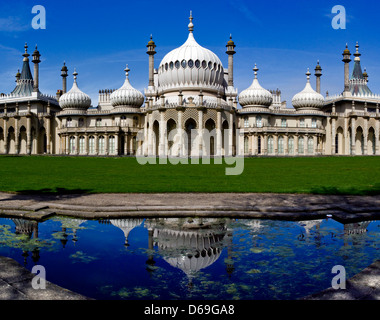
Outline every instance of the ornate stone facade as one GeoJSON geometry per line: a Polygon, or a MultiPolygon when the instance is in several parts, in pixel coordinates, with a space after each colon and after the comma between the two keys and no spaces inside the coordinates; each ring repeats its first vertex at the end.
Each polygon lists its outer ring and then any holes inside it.
{"type": "Polygon", "coordinates": [[[288,107],[281,100],[281,91],[263,89],[259,83],[257,66],[253,69],[255,74],[252,85],[239,94],[234,86],[233,61],[235,45],[231,37],[227,44],[228,70],[224,69],[220,60],[215,54],[199,45],[193,36],[194,26],[190,17],[188,40],[180,47],[168,53],[161,62],[158,69],[154,69],[154,58],[157,46],[151,37],[146,48],[149,59],[149,82],[144,94],[133,88],[129,80],[129,68],[125,68],[126,80],[119,90],[100,90],[98,106],[92,107],[90,98],[79,89],[75,70],[73,88],[67,92],[66,79],[69,73],[65,64],[61,70],[62,88],[55,97],[42,94],[38,87],[40,55],[37,49],[33,52],[34,78],[30,70],[29,55],[25,44],[22,72],[16,74],[16,86],[12,93],[0,95],[0,154],[45,154],[113,156],[120,155],[171,156],[201,156],[205,155],[224,156],[240,155],[251,156],[305,156],[328,155],[380,155],[380,117],[379,110],[380,96],[373,94],[368,87],[368,73],[361,70],[359,48],[356,44],[354,66],[350,77],[349,70],[352,55],[347,47],[343,52],[344,72],[344,91],[341,95],[323,97],[320,93],[322,70],[319,61],[315,69],[316,91],[311,87],[309,70],[305,88],[292,99],[293,107],[288,107]]]}

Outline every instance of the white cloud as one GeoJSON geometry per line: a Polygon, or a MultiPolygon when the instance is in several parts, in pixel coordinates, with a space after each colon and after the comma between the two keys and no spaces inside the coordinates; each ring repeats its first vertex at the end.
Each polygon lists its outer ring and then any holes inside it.
{"type": "Polygon", "coordinates": [[[20,32],[28,30],[30,28],[30,24],[28,23],[23,22],[19,17],[10,16],[6,18],[0,18],[0,31],[5,32],[20,32]]]}

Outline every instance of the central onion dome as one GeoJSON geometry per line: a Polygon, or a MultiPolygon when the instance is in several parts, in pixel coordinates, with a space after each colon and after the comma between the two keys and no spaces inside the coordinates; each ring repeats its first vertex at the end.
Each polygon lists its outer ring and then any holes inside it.
{"type": "Polygon", "coordinates": [[[293,105],[297,110],[302,109],[317,109],[323,107],[324,103],[324,97],[313,89],[311,86],[310,82],[310,78],[311,72],[310,74],[309,68],[306,74],[307,76],[307,82],[305,87],[304,90],[297,94],[293,97],[292,102],[293,105]]]}
{"type": "Polygon", "coordinates": [[[76,81],[78,73],[74,69],[74,82],[72,87],[71,90],[61,96],[59,100],[59,104],[62,109],[86,109],[90,107],[91,105],[91,101],[90,97],[79,89],[76,81]]]}
{"type": "Polygon", "coordinates": [[[273,97],[271,93],[267,90],[261,87],[257,78],[257,74],[259,70],[256,64],[253,70],[255,74],[255,77],[250,87],[240,93],[239,98],[239,102],[242,107],[251,106],[262,106],[269,107],[273,101],[273,97]]]}
{"type": "Polygon", "coordinates": [[[180,47],[168,53],[162,60],[158,70],[158,81],[160,89],[165,92],[183,90],[196,90],[203,89],[203,91],[219,92],[224,90],[224,70],[221,62],[217,55],[205,48],[199,45],[194,38],[193,32],[194,26],[192,22],[193,18],[190,15],[189,34],[187,41],[180,47]]]}
{"type": "Polygon", "coordinates": [[[126,78],[124,83],[122,87],[112,93],[110,97],[110,101],[112,106],[116,107],[120,106],[124,106],[141,107],[144,101],[144,97],[142,93],[136,89],[132,87],[129,81],[129,72],[130,70],[127,65],[125,70],[126,74],[126,78]]]}

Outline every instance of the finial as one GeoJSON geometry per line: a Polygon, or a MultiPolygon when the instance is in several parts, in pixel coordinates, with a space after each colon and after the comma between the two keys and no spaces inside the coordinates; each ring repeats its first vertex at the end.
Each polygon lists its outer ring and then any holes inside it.
{"type": "Polygon", "coordinates": [[[309,68],[307,70],[306,76],[307,74],[307,81],[309,84],[310,80],[310,76],[311,74],[309,68]]]}
{"type": "Polygon", "coordinates": [[[230,40],[232,40],[232,34],[230,34],[230,40]]]}
{"type": "Polygon", "coordinates": [[[128,64],[126,64],[126,68],[123,70],[126,72],[126,76],[128,79],[130,68],[129,70],[128,64]]]}
{"type": "Polygon", "coordinates": [[[257,67],[257,65],[255,62],[255,67],[253,69],[255,75],[255,79],[257,79],[257,75],[259,70],[257,67]]]}
{"type": "Polygon", "coordinates": [[[74,70],[74,74],[73,72],[74,79],[74,83],[76,83],[78,73],[77,72],[75,67],[74,70]]]}
{"type": "Polygon", "coordinates": [[[25,53],[23,54],[24,60],[24,61],[28,61],[28,57],[30,56],[27,51],[28,47],[27,43],[26,42],[24,47],[25,49],[25,53]]]}
{"type": "Polygon", "coordinates": [[[27,53],[28,46],[26,42],[24,46],[25,50],[25,53],[27,53]]]}
{"type": "Polygon", "coordinates": [[[190,16],[189,18],[190,22],[188,26],[188,29],[190,33],[192,33],[194,29],[194,26],[192,22],[193,21],[192,12],[191,10],[190,12],[190,16]]]}

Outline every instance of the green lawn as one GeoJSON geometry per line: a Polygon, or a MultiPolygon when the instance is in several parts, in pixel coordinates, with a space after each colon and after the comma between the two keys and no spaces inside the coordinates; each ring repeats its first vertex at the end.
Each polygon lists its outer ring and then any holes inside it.
{"type": "Polygon", "coordinates": [[[236,176],[225,176],[226,165],[140,165],[135,158],[111,158],[36,156],[0,156],[0,191],[7,191],[27,193],[57,192],[68,193],[80,192],[87,193],[124,193],[186,192],[226,192],[230,193],[241,192],[337,194],[371,195],[380,194],[380,157],[331,157],[309,158],[247,158],[244,162],[244,171],[242,175],[236,176]]]}

